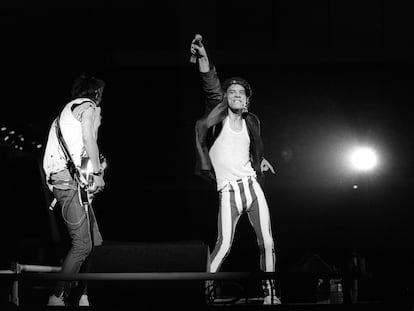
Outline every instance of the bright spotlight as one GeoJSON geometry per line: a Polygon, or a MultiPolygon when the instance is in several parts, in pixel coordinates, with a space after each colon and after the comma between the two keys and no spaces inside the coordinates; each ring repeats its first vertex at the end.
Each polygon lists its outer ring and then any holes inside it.
{"type": "Polygon", "coordinates": [[[378,163],[378,159],[375,151],[372,149],[368,147],[360,147],[351,151],[349,160],[351,165],[355,170],[364,171],[369,171],[375,168],[378,163]]]}

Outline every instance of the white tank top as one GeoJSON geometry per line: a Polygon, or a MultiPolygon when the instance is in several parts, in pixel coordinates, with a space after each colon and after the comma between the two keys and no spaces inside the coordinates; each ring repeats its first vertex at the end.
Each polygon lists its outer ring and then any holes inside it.
{"type": "Polygon", "coordinates": [[[249,176],[257,176],[251,165],[249,147],[250,149],[250,141],[245,120],[242,120],[242,129],[239,133],[232,130],[229,123],[229,118],[228,116],[224,119],[224,123],[221,132],[213,144],[209,152],[212,163],[216,175],[218,191],[229,181],[234,181],[249,176]]]}
{"type": "MultiPolygon", "coordinates": [[[[80,166],[81,162],[81,156],[85,151],[82,136],[82,131],[81,122],[75,118],[72,112],[72,106],[81,104],[83,102],[88,101],[91,107],[95,107],[95,114],[100,114],[100,107],[96,107],[95,103],[86,98],[78,98],[70,102],[65,106],[60,115],[60,126],[63,137],[68,147],[69,151],[76,166],[80,166]]],[[[49,131],[48,138],[43,159],[43,166],[46,176],[46,180],[48,181],[51,174],[64,170],[66,167],[66,159],[58,141],[56,131],[56,119],[52,124],[52,125],[49,131]]],[[[98,115],[95,119],[96,120],[95,129],[96,127],[95,136],[99,125],[100,119],[98,115]]]]}

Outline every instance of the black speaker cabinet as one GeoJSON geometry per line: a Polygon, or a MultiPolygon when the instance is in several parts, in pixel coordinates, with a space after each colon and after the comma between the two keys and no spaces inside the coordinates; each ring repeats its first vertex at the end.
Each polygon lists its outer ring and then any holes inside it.
{"type": "MultiPolygon", "coordinates": [[[[125,273],[148,272],[154,273],[161,272],[206,272],[209,252],[208,246],[201,242],[195,241],[188,242],[150,243],[127,243],[111,242],[95,248],[91,255],[90,272],[95,273],[125,273]]],[[[146,306],[169,305],[197,305],[204,304],[204,280],[199,280],[126,280],[108,280],[89,281],[89,299],[92,306],[118,306],[123,305],[146,306]]]]}

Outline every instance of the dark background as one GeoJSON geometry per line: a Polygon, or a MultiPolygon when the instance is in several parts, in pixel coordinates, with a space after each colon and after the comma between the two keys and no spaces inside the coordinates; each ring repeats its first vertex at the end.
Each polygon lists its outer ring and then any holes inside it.
{"type": "MultiPolygon", "coordinates": [[[[369,269],[378,275],[406,276],[413,261],[412,197],[413,193],[413,130],[411,109],[414,98],[413,91],[414,3],[407,1],[196,1],[137,1],[133,4],[121,1],[110,3],[92,2],[67,5],[32,5],[23,1],[4,1],[0,9],[1,104],[0,125],[25,136],[23,152],[18,151],[7,141],[0,141],[1,202],[1,262],[6,268],[12,260],[29,263],[55,264],[52,233],[38,161],[42,151],[30,148],[31,142],[44,143],[52,120],[67,101],[73,79],[82,72],[91,73],[107,81],[103,105],[103,121],[99,138],[102,152],[109,160],[105,190],[94,202],[104,240],[135,242],[200,241],[213,247],[216,234],[217,201],[214,190],[193,174],[194,162],[193,126],[203,112],[203,101],[197,67],[189,63],[189,47],[194,34],[200,33],[221,78],[237,75],[245,77],[253,87],[252,111],[260,117],[266,157],[274,166],[277,175],[268,175],[265,188],[270,207],[279,266],[287,270],[306,256],[317,253],[332,266],[340,266],[353,250],[366,257],[369,269]],[[356,143],[371,144],[377,148],[382,162],[376,171],[365,175],[356,175],[346,170],[342,161],[348,147],[356,143]]],[[[257,269],[258,252],[254,235],[244,216],[240,221],[233,248],[224,269],[233,270],[257,269]]]]}

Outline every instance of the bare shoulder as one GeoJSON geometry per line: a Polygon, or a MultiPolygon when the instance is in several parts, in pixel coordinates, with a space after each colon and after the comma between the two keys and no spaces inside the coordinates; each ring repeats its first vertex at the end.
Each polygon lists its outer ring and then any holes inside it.
{"type": "Polygon", "coordinates": [[[89,121],[93,120],[95,113],[95,107],[91,106],[90,106],[83,111],[81,115],[81,121],[89,121]]]}

